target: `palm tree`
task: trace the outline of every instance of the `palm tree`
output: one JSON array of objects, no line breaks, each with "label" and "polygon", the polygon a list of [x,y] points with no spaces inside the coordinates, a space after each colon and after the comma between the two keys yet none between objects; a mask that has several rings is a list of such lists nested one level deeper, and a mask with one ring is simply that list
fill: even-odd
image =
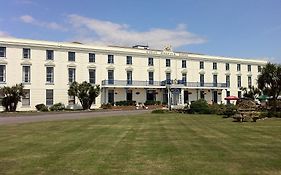
[{"label": "palm tree", "polygon": [[243,91],[243,96],[251,99],[254,100],[260,95],[261,95],[261,91],[260,89],[253,86],[248,87],[250,88],[242,87],[239,89]]},{"label": "palm tree", "polygon": [[0,89],[2,94],[4,97],[2,103],[2,104],[5,108],[5,111],[10,112],[15,112],[17,107],[18,102],[20,102],[22,97],[26,96],[25,95],[23,88],[24,88],[23,84],[16,84],[16,85],[11,87],[5,86],[4,87]]},{"label": "palm tree", "polygon": [[262,90],[264,94],[272,97],[273,105],[273,110],[276,111],[277,103],[277,98],[280,94],[281,90],[281,65],[277,64],[268,63],[262,70],[261,74],[258,77],[257,84],[258,82],[258,88]]}]

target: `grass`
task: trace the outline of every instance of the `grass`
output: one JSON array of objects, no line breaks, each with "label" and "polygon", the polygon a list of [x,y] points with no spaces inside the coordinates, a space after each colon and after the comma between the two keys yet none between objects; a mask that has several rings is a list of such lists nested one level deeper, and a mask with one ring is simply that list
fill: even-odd
[{"label": "grass", "polygon": [[281,119],[270,119],[256,122],[240,123],[231,122],[231,119],[223,119],[218,116],[174,114],[145,114],[147,115],[131,116],[109,117],[70,121],[60,121],[0,126],[0,174],[73,174],[147,174],[165,174],[169,175],[192,174],[196,175],[211,174],[219,175],[232,174],[281,174]]}]

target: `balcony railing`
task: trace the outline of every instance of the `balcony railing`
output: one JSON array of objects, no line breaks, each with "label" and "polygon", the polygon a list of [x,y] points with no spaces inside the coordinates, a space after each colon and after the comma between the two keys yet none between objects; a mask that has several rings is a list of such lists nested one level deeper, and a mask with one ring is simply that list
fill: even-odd
[{"label": "balcony railing", "polygon": [[226,84],[227,83],[214,83],[196,82],[188,82],[181,80],[174,80],[156,81],[143,81],[125,80],[103,80],[102,83],[102,85],[107,86],[157,86],[176,85],[180,85],[188,87],[216,87],[220,88],[227,87]]}]

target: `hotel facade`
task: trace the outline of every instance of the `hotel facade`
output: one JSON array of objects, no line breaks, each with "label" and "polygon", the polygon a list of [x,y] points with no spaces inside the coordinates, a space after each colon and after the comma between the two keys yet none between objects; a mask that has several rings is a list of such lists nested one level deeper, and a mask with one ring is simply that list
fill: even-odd
[{"label": "hotel facade", "polygon": [[101,89],[100,95],[96,98],[93,108],[98,108],[104,103],[113,103],[119,101],[132,100],[142,104],[148,100],[159,101],[173,105],[180,105],[189,104],[193,101],[203,98],[209,103],[226,103],[224,97],[232,95],[242,97],[240,87],[256,86],[256,79],[262,68],[268,61],[216,56],[183,52],[173,52],[169,46],[161,50],[150,49],[146,46],[137,45],[132,47],[102,46],[97,46],[78,43],[55,42],[31,40],[11,38],[0,38],[0,87],[13,85],[23,83],[26,95],[19,104],[17,110],[21,111],[30,110],[35,110],[35,105],[43,103],[48,106],[60,102],[70,107],[75,104],[79,104],[79,99],[67,95],[67,93],[70,83],[75,81],[80,82],[86,81],[96,85],[100,85]]}]

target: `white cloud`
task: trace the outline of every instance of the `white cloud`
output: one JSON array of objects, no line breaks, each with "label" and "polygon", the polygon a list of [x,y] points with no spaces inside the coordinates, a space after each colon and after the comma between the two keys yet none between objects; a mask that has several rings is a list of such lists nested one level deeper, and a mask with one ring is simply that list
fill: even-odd
[{"label": "white cloud", "polygon": [[36,20],[36,19],[29,15],[24,15],[19,17],[20,21],[22,21],[22,22],[38,26],[48,28],[54,30],[67,31],[67,30],[64,26],[59,24],[55,22],[48,22]]},{"label": "white cloud", "polygon": [[70,24],[73,26],[75,31],[79,35],[74,38],[83,42],[87,42],[99,44],[109,44],[126,45],[130,46],[136,44],[147,44],[154,48],[161,48],[165,45],[170,44],[174,47],[178,47],[190,44],[198,44],[206,42],[204,38],[196,35],[188,31],[186,25],[180,23],[175,29],[169,29],[153,28],[143,32],[136,31],[131,29],[129,25],[115,23],[108,21],[104,21],[85,17],[73,14],[68,16]]},{"label": "white cloud", "polygon": [[8,33],[0,30],[0,37],[10,37],[12,36]]}]

